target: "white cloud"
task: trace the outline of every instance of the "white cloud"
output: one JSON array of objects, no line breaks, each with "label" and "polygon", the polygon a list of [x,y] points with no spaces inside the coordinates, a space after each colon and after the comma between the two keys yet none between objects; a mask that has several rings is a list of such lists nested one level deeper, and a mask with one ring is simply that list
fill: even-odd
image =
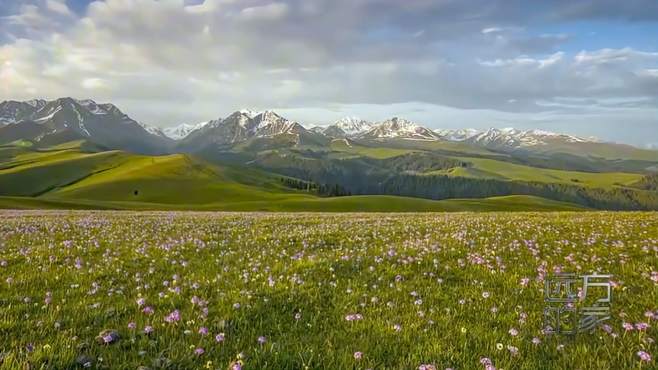
[{"label": "white cloud", "polygon": [[54,12],[62,14],[62,15],[71,16],[72,14],[65,2],[61,0],[46,0],[46,5],[48,9]]},{"label": "white cloud", "polygon": [[[138,119],[163,126],[183,121],[205,120],[223,115],[239,107],[278,108],[290,111],[317,107],[404,104],[414,102],[477,112],[484,122],[489,118],[481,112],[495,110],[517,115],[538,114],[547,110],[576,108],[541,105],[561,97],[599,99],[647,98],[654,102],[658,95],[656,83],[658,53],[631,48],[584,50],[574,55],[559,50],[571,36],[559,33],[531,32],[523,21],[511,20],[505,5],[476,7],[488,1],[441,2],[426,0],[337,0],[330,2],[315,0],[209,0],[189,6],[184,0],[108,0],[92,2],[82,17],[74,15],[63,0],[36,0],[18,7],[16,13],[0,19],[0,31],[10,36],[0,47],[0,99],[88,95],[99,100],[115,102]],[[622,104],[611,101],[611,106],[621,108]],[[431,110],[445,113],[447,108]]]},{"label": "white cloud", "polygon": [[98,90],[107,89],[108,87],[108,83],[106,80],[99,78],[86,78],[82,81],[81,85],[83,88],[91,90]]},{"label": "white cloud", "polygon": [[251,7],[245,8],[240,11],[240,15],[242,19],[249,20],[276,20],[281,18],[286,15],[288,10],[288,6],[284,3],[271,3],[263,6]]},{"label": "white cloud", "polygon": [[496,27],[489,27],[481,30],[482,35],[483,34],[498,33],[502,31],[502,28]]}]

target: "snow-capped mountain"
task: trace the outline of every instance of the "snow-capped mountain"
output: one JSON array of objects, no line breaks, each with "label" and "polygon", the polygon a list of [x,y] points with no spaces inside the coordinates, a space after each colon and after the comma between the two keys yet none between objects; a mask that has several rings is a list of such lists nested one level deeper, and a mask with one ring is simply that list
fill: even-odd
[{"label": "snow-capped mountain", "polygon": [[373,128],[374,124],[371,122],[355,117],[345,117],[335,122],[331,125],[325,127],[318,131],[331,138],[340,138],[353,137],[363,133]]},{"label": "snow-capped mountain", "polygon": [[502,149],[509,148],[514,149],[543,146],[560,142],[565,143],[577,143],[596,142],[597,140],[593,138],[586,138],[540,130],[520,130],[512,128],[507,128],[501,129],[491,128],[486,131],[468,137],[463,141],[473,144],[490,148],[498,148]]},{"label": "snow-capped mountain", "polygon": [[201,128],[211,121],[204,121],[206,122],[201,122],[197,124],[188,124],[184,123],[177,126],[165,128],[162,131],[166,136],[174,140],[180,140],[184,138],[192,132],[197,130]]},{"label": "snow-capped mountain", "polygon": [[445,140],[452,141],[463,141],[468,139],[481,133],[481,131],[474,129],[463,129],[451,130],[443,129],[441,130],[437,130],[435,131],[439,136]]},{"label": "snow-capped mountain", "polygon": [[[545,152],[589,153],[604,146],[612,151],[631,150],[612,143],[603,143],[593,138],[586,138],[540,130],[521,130],[510,128],[499,129],[493,128],[483,131],[471,129],[443,130],[433,131],[409,120],[396,117],[376,123],[353,117],[343,118],[326,127],[317,127],[307,130],[299,123],[285,118],[272,111],[257,112],[249,110],[236,111],[228,117],[195,124],[183,124],[163,130],[135,121],[112,104],[101,104],[89,99],[83,100],[61,98],[54,100],[7,101],[0,103],[0,144],[22,139],[49,145],[66,141],[84,139],[108,149],[120,149],[143,153],[163,153],[178,150],[194,152],[210,147],[226,147],[255,138],[277,138],[272,141],[263,140],[253,141],[258,145],[282,147],[308,143],[312,145],[324,145],[332,139],[373,140],[381,141],[402,139],[431,141],[438,140],[460,142],[497,151],[515,151],[519,150]],[[598,146],[590,145],[597,142]]]},{"label": "snow-capped mountain", "polygon": [[395,117],[377,124],[376,124],[369,130],[357,135],[358,138],[369,139],[378,138],[376,139],[395,138],[411,139],[422,140],[438,140],[440,136],[428,129],[405,119]]},{"label": "snow-capped mountain", "polygon": [[335,122],[334,125],[344,131],[346,134],[351,135],[367,131],[373,127],[373,123],[356,117],[345,117]]},{"label": "snow-capped mountain", "polygon": [[208,147],[209,146],[225,146],[248,140],[255,137],[263,138],[286,134],[293,135],[298,135],[306,131],[299,123],[292,121],[280,116],[272,111],[268,111],[257,113],[242,110],[235,112],[224,119],[212,120],[199,129],[188,134],[181,142],[181,147],[189,150]]},{"label": "snow-capped mountain", "polygon": [[19,139],[30,140],[36,142],[56,143],[65,140],[86,139],[102,146],[114,149],[124,149],[138,152],[153,153],[162,152],[169,141],[159,129],[136,121],[125,114],[112,104],[98,104],[91,100],[78,100],[71,98],[60,98],[52,101],[36,100],[24,102],[7,101],[0,104],[0,118],[6,125],[0,130],[0,142],[8,142]]},{"label": "snow-capped mountain", "polygon": [[22,120],[27,119],[38,110],[45,106],[47,102],[44,100],[35,100],[37,99],[23,102],[17,101],[5,101],[0,104],[0,124],[11,124],[16,123]]},{"label": "snow-capped mountain", "polygon": [[272,111],[265,111],[252,118],[256,125],[251,131],[254,136],[261,137],[269,137],[284,134],[298,134],[303,131],[307,131],[298,122],[289,120],[280,116]]}]

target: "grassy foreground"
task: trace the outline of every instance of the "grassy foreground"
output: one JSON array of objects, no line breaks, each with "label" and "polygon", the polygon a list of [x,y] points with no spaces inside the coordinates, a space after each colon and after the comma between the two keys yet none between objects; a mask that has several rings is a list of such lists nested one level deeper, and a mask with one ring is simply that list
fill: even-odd
[{"label": "grassy foreground", "polygon": [[[484,369],[487,359],[497,369],[656,369],[658,302],[658,213],[603,213],[312,214],[44,211],[2,211],[0,217],[0,368],[97,368],[102,369],[177,368],[245,369]],[[580,272],[596,271],[614,274],[612,319],[604,330],[572,337],[542,335],[543,279],[556,269]]]},{"label": "grassy foreground", "polygon": [[336,197],[325,198],[303,194],[289,194],[267,200],[215,202],[203,204],[169,203],[159,203],[128,201],[66,200],[56,198],[8,197],[0,197],[0,209],[78,209],[101,210],[105,209],[124,210],[203,210],[226,211],[267,211],[350,212],[448,212],[471,211],[571,211],[586,210],[578,205],[531,196],[508,196],[479,199],[453,199],[437,201],[418,198],[379,195]]}]

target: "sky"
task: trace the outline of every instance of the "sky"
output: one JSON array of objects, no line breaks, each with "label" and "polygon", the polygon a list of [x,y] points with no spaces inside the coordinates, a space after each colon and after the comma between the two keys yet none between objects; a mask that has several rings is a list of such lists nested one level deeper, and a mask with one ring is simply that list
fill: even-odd
[{"label": "sky", "polygon": [[100,102],[111,102],[137,120],[160,127],[205,121],[226,116],[237,109],[271,110],[309,126],[328,124],[346,115],[376,121],[399,115],[433,129],[508,127],[548,130],[658,148],[658,0],[166,0],[0,0],[0,100],[63,97],[90,98]]}]

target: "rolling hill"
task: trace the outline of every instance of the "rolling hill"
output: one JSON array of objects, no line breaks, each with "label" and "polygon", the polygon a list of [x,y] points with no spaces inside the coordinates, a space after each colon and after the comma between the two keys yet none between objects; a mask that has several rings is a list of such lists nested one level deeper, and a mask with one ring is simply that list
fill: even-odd
[{"label": "rolling hill", "polygon": [[286,187],[278,176],[256,170],[214,165],[184,154],[161,156],[136,155],[119,151],[83,152],[84,142],[76,142],[56,147],[40,149],[10,145],[0,146],[3,161],[0,170],[0,208],[128,209],[178,209],[245,211],[450,211],[477,210],[579,210],[584,208],[576,205],[527,196],[520,196],[479,199],[434,201],[416,198],[389,196],[367,196],[321,197],[311,193]]},{"label": "rolling hill", "polygon": [[580,207],[617,210],[658,210],[658,193],[652,185],[658,166],[658,152],[624,145],[537,130],[492,129],[481,132],[474,130],[433,130],[398,117],[372,123],[354,117],[340,120],[330,126],[309,129],[272,111],[256,112],[241,110],[222,118],[195,124],[186,124],[162,131],[134,120],[109,103],[100,104],[88,99],[59,98],[54,100],[10,101],[0,103],[0,192],[6,204],[21,203],[67,206],[123,208],[319,210],[323,209],[418,210],[548,208]]}]

